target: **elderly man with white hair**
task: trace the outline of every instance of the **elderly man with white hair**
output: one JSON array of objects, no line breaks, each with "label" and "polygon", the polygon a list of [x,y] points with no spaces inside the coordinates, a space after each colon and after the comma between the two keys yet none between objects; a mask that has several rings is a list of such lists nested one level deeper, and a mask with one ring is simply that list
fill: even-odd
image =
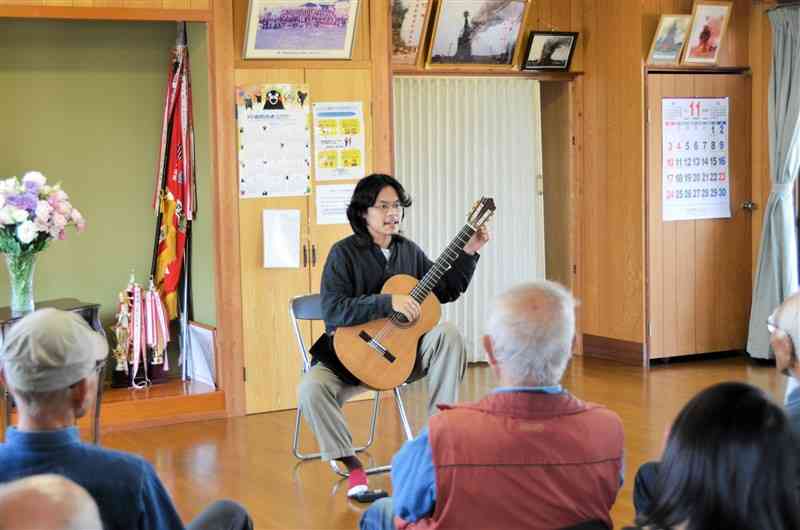
[{"label": "elderly man with white hair", "polygon": [[87,491],[70,480],[57,475],[45,474],[20,479],[0,486],[0,530],[103,530],[97,506]]},{"label": "elderly man with white hair", "polygon": [[499,384],[479,402],[439,407],[442,412],[430,418],[429,427],[415,439],[406,443],[392,461],[393,498],[378,501],[361,517],[362,530],[399,528],[415,529],[450,528],[561,529],[591,521],[612,529],[610,511],[620,487],[623,464],[623,427],[618,415],[603,406],[578,400],[559,384],[570,360],[575,330],[575,301],[563,287],[547,281],[516,286],[497,298],[489,314],[487,334],[482,338],[487,357]]},{"label": "elderly man with white hair", "polygon": [[[42,473],[53,473],[67,477],[86,489],[97,502],[105,530],[182,530],[184,526],[167,491],[150,463],[138,456],[82,443],[74,423],[92,407],[96,393],[99,369],[108,354],[108,343],[77,314],[49,308],[33,312],[16,322],[6,335],[0,353],[0,382],[7,386],[17,405],[19,416],[18,426],[7,429],[6,443],[0,445],[0,483]],[[242,506],[230,501],[216,501],[187,526],[192,530],[221,529],[252,530],[252,521]]]}]

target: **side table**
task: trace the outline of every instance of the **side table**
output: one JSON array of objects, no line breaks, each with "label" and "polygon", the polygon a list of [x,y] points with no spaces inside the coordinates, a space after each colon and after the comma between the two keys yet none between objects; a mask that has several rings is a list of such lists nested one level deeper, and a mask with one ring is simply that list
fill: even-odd
[{"label": "side table", "polygon": [[[99,314],[100,304],[84,302],[74,298],[62,298],[52,300],[42,301],[35,304],[36,309],[53,308],[77,313],[84,318],[90,326],[105,337],[105,332],[100,321]],[[100,410],[104,379],[104,368],[99,375],[92,427],[92,439],[95,444],[99,444],[99,430]],[[11,414],[13,407],[13,399],[10,393],[4,388],[0,406],[3,410],[1,415],[2,421],[0,436],[5,436],[6,428],[11,424]],[[5,335],[20,318],[12,316],[10,307],[0,307],[0,345],[5,338]]]}]

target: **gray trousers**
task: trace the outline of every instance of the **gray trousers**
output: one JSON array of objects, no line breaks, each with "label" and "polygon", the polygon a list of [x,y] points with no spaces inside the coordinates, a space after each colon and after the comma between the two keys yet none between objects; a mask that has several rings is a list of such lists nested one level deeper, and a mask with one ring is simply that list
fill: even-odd
[{"label": "gray trousers", "polygon": [[[323,460],[332,460],[355,455],[352,438],[342,411],[343,404],[350,398],[364,391],[364,387],[344,384],[328,367],[318,363],[302,376],[298,390],[298,404],[318,442]],[[427,375],[429,395],[428,416],[436,413],[436,404],[456,402],[458,395],[458,388],[466,367],[466,350],[464,340],[459,331],[450,323],[441,323],[421,338],[418,351],[418,361],[409,380],[414,381]]]}]

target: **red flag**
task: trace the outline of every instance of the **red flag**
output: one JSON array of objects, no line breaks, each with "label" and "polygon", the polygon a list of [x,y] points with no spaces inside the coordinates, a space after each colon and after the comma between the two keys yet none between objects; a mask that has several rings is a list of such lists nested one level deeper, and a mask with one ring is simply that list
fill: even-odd
[{"label": "red flag", "polygon": [[172,52],[172,62],[170,66],[162,130],[162,138],[157,175],[157,184],[152,205],[159,209],[160,223],[158,233],[157,253],[153,274],[155,283],[170,320],[178,317],[178,292],[184,260],[188,223],[193,220],[195,207],[194,140],[191,90],[188,51],[185,45],[178,45]]}]

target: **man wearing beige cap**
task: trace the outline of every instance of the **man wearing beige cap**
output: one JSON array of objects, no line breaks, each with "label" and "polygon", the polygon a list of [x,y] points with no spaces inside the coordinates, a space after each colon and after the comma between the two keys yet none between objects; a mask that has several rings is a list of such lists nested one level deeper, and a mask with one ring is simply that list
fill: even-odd
[{"label": "man wearing beige cap", "polygon": [[[7,335],[0,351],[0,381],[6,385],[17,403],[19,418],[18,426],[8,428],[5,444],[0,444],[0,483],[42,473],[53,473],[67,477],[86,489],[96,501],[106,530],[183,529],[183,525],[168,494],[151,464],[136,455],[108,450],[81,442],[74,422],[92,408],[98,382],[98,369],[105,360],[108,350],[107,342],[77,314],[53,309],[43,309],[30,314],[16,323]],[[193,529],[252,529],[252,522],[243,507],[229,501],[217,501],[202,513],[186,528]]]}]

